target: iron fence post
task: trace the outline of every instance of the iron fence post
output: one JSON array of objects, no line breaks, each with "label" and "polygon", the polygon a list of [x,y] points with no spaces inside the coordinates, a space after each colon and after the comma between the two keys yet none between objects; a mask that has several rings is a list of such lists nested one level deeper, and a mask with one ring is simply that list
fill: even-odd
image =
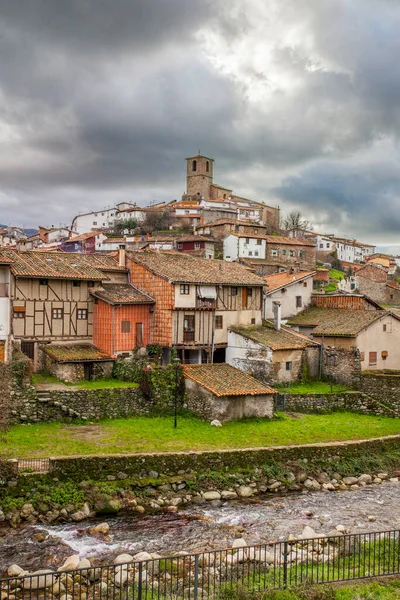
[{"label": "iron fence post", "polygon": [[138,600],[142,600],[142,577],[143,563],[141,562],[139,562],[138,569],[138,578],[139,576],[138,585]]},{"label": "iron fence post", "polygon": [[199,556],[197,553],[195,556],[195,561],[194,580],[194,600],[198,600],[198,586],[199,566]]},{"label": "iron fence post", "polygon": [[287,586],[288,565],[288,543],[286,540],[284,543],[284,553],[283,572],[283,585],[285,589]]}]

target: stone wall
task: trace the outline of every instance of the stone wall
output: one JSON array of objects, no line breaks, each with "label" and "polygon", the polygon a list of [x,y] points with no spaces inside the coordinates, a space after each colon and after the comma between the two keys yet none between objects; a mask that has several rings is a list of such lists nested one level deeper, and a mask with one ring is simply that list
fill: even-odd
[{"label": "stone wall", "polygon": [[195,472],[209,473],[211,471],[219,472],[238,469],[261,467],[269,464],[293,461],[313,462],[326,461],[334,463],[343,458],[355,458],[370,453],[386,452],[394,447],[398,448],[400,441],[400,436],[390,436],[372,440],[340,442],[239,450],[221,450],[201,452],[188,452],[149,454],[82,456],[74,456],[50,458],[50,474],[57,477],[76,480],[93,479],[97,481],[104,480],[110,475],[117,476],[119,472],[132,477],[144,477],[151,471],[167,476]]},{"label": "stone wall", "polygon": [[351,350],[329,346],[325,346],[323,354],[323,358],[322,371],[323,375],[327,380],[346,385],[358,389],[361,370],[361,366],[360,355],[358,349]]},{"label": "stone wall", "polygon": [[37,392],[32,386],[22,391],[15,393],[15,401],[13,413],[13,422],[69,422],[74,419],[91,420],[95,421],[103,419],[109,419],[151,414],[154,408],[153,404],[146,401],[138,388],[110,388],[91,390],[84,389],[78,390],[60,390]]},{"label": "stone wall", "polygon": [[376,399],[366,394],[359,392],[346,392],[342,393],[322,394],[286,394],[286,410],[303,413],[316,413],[340,411],[345,411],[373,415],[378,415],[391,417],[395,417],[399,416],[392,406],[380,402]]},{"label": "stone wall", "polygon": [[392,373],[362,373],[360,379],[359,389],[380,402],[388,406],[393,410],[396,417],[400,417],[400,371],[398,374]]}]

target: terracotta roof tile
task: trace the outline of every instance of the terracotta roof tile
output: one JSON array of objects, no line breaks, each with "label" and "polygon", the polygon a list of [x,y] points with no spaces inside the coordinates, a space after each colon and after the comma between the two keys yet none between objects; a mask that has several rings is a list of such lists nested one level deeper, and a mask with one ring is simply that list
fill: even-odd
[{"label": "terracotta roof tile", "polygon": [[96,347],[90,344],[50,344],[43,347],[42,348],[45,353],[58,362],[72,362],[91,361],[112,360],[110,356],[100,350]]},{"label": "terracotta roof tile", "polygon": [[300,281],[306,278],[311,277],[315,275],[315,271],[302,271],[298,273],[286,273],[288,272],[272,274],[274,275],[264,276],[263,278],[267,285],[267,293],[274,291]]},{"label": "terracotta roof tile", "polygon": [[219,364],[207,364],[183,365],[184,375],[210,391],[215,395],[219,397],[224,396],[264,395],[275,394],[274,389],[260,382],[250,375],[239,370],[225,363]]},{"label": "terracotta roof tile", "polygon": [[89,260],[89,255],[70,253],[27,251],[21,252],[13,250],[1,251],[7,257],[12,259],[11,270],[14,275],[22,277],[36,277],[56,279],[63,279],[100,280],[108,278],[97,267],[92,260]]},{"label": "terracotta roof tile", "polygon": [[378,310],[351,310],[335,308],[325,308],[313,307],[303,311],[297,315],[288,320],[289,325],[294,326],[313,327],[312,334],[317,336],[354,337],[373,322],[387,315],[388,311]]},{"label": "terracotta roof tile", "polygon": [[263,286],[264,282],[262,278],[255,275],[239,264],[237,263],[206,259],[197,257],[190,254],[175,252],[142,251],[144,252],[128,252],[129,258],[134,262],[143,266],[153,273],[162,277],[173,283],[187,283],[254,286]]},{"label": "terracotta roof tile", "polygon": [[261,229],[267,229],[267,226],[256,223],[258,222],[242,221],[235,219],[223,219],[223,218],[218,220],[198,226],[197,229],[209,227],[212,228],[212,227],[226,224],[230,224],[246,226],[251,227],[257,227]]},{"label": "terracotta roof tile", "polygon": [[278,332],[270,321],[265,321],[263,325],[244,328],[232,327],[231,330],[263,346],[276,350],[302,349],[308,347],[317,346],[319,345],[305,336],[296,332],[291,331],[288,327],[283,326]]},{"label": "terracotta roof tile", "polygon": [[130,284],[118,283],[103,283],[101,287],[93,288],[89,291],[93,296],[102,300],[110,304],[150,304],[156,302],[152,297]]},{"label": "terracotta roof tile", "polygon": [[89,239],[96,236],[101,234],[103,232],[94,231],[93,232],[89,232],[78,235],[74,237],[72,237],[65,241],[64,243],[71,243],[84,240]]},{"label": "terracotta roof tile", "polygon": [[304,239],[298,239],[289,237],[257,234],[235,233],[230,234],[240,238],[245,238],[264,239],[269,244],[300,246],[315,247],[314,243]]}]

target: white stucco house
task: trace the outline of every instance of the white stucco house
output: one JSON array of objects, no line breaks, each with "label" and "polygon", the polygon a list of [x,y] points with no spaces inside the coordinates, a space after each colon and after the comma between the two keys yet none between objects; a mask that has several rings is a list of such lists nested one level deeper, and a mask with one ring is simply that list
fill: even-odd
[{"label": "white stucco house", "polygon": [[313,277],[317,271],[301,271],[297,273],[279,273],[263,277],[266,284],[264,291],[264,304],[263,315],[264,319],[274,319],[273,304],[275,301],[279,301],[281,306],[281,316],[284,320],[297,314],[311,304],[311,296],[313,292]]}]

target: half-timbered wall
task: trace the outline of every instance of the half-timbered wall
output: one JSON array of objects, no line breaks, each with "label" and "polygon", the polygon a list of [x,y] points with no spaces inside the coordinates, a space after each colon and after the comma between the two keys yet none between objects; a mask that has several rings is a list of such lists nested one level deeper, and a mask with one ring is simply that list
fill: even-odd
[{"label": "half-timbered wall", "polygon": [[[41,284],[41,280],[37,278],[14,278],[12,286],[12,303],[13,307],[12,326],[14,337],[40,341],[82,340],[92,339],[93,329],[93,298],[89,297],[88,282],[82,280],[78,286],[74,286],[72,280],[56,280],[48,279],[48,284]],[[87,310],[87,319],[78,319],[78,313],[80,309]],[[61,309],[62,318],[54,318],[54,309]]]}]

